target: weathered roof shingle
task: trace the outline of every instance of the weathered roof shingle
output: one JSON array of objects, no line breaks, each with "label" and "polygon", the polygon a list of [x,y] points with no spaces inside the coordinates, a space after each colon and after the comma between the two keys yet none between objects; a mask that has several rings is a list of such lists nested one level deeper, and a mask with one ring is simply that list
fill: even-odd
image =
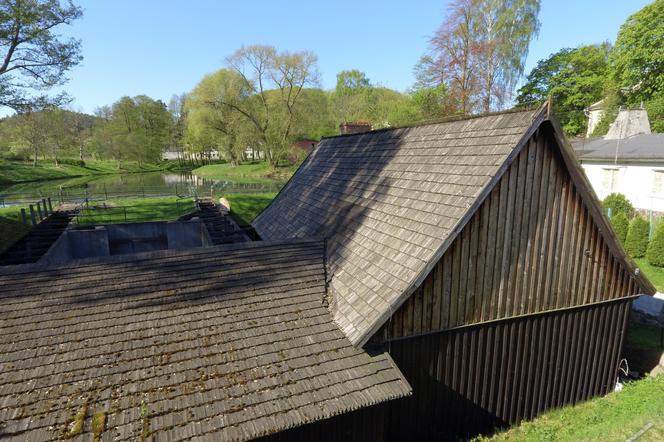
[{"label": "weathered roof shingle", "polygon": [[104,440],[136,440],[144,433],[156,434],[159,440],[181,440],[193,437],[203,440],[246,440],[410,394],[410,387],[387,354],[370,355],[352,346],[331,318],[323,302],[325,294],[323,243],[318,241],[305,240],[267,243],[251,243],[182,251],[168,251],[74,262],[60,267],[19,266],[0,269],[0,439],[34,441],[62,439],[73,428],[80,413],[83,432],[72,440],[90,440],[92,415],[105,413]]},{"label": "weathered roof shingle", "polygon": [[265,239],[318,236],[327,238],[334,319],[354,345],[364,344],[425,276],[432,261],[441,254],[479,198],[519,146],[545,116],[541,109],[506,113],[456,121],[331,138],[322,141],[272,203],[254,222],[255,229]]}]

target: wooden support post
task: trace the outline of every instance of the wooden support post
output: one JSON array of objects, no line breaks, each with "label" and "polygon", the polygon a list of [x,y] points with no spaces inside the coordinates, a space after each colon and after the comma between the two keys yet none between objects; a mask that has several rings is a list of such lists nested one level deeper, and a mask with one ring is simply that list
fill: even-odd
[{"label": "wooden support post", "polygon": [[40,221],[44,219],[41,206],[41,204],[38,200],[37,205],[37,210]]},{"label": "wooden support post", "polygon": [[36,226],[37,224],[34,208],[35,207],[31,204],[30,203],[29,207],[31,219],[33,226]]},{"label": "wooden support post", "polygon": [[43,197],[42,199],[42,203],[44,215],[45,219],[49,214],[49,213],[46,201]]},{"label": "wooden support post", "polygon": [[49,210],[52,214],[53,213],[51,197],[48,197],[48,204]]},{"label": "wooden support post", "polygon": [[21,213],[21,219],[23,223],[23,224],[28,225],[26,212],[25,208],[22,208],[20,209]]}]

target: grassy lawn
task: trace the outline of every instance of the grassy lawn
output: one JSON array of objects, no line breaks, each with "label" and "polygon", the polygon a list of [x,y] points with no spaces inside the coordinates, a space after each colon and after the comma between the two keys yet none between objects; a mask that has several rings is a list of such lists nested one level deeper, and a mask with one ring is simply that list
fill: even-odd
[{"label": "grassy lawn", "polygon": [[635,258],[634,260],[638,267],[660,292],[664,292],[664,268],[658,267],[653,266],[649,264],[645,258]]},{"label": "grassy lawn", "polygon": [[0,216],[0,253],[2,253],[8,248],[22,237],[29,231],[29,227],[22,224],[14,220],[8,219]]},{"label": "grassy lawn", "polygon": [[231,215],[233,218],[239,225],[244,226],[250,224],[263,209],[273,200],[277,193],[259,193],[257,194],[228,194],[223,196],[229,200],[231,207]]},{"label": "grassy lawn", "polygon": [[285,181],[294,173],[297,167],[293,166],[281,166],[276,169],[271,168],[267,162],[253,162],[234,166],[226,163],[202,166],[192,171],[195,175],[205,178],[220,180],[240,181],[251,182],[259,182],[269,180]]},{"label": "grassy lawn", "polygon": [[114,161],[105,161],[89,160],[85,161],[85,166],[66,164],[60,164],[57,168],[52,161],[42,161],[38,162],[37,167],[32,167],[32,162],[12,161],[4,161],[0,160],[0,184],[10,184],[15,183],[95,175],[124,173],[145,172],[167,170],[173,170],[179,167],[178,163],[173,161],[166,161],[156,165],[140,165],[135,162],[123,162],[118,169],[118,163]]},{"label": "grassy lawn", "polygon": [[575,406],[569,406],[548,412],[530,422],[525,423],[489,438],[479,438],[475,441],[625,441],[649,423],[654,424],[638,441],[664,441],[664,374],[654,378],[647,378],[627,384],[623,391],[611,393],[604,397],[595,399]]},{"label": "grassy lawn", "polygon": [[176,197],[163,197],[159,198],[123,199],[108,200],[105,204],[92,204],[86,209],[82,210],[77,221],[81,224],[102,224],[132,222],[161,221],[174,220],[181,216],[194,210],[195,206],[193,200],[189,199],[179,199]]}]

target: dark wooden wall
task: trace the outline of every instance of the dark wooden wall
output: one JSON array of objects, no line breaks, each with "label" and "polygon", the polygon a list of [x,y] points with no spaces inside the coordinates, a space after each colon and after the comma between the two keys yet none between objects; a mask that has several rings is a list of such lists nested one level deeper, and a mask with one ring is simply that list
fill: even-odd
[{"label": "dark wooden wall", "polygon": [[377,337],[384,339],[413,335],[487,321],[600,302],[636,294],[638,289],[634,281],[608,247],[573,183],[556,146],[548,145],[555,142],[550,132],[541,127],[520,153],[493,190],[419,288],[395,313]]},{"label": "dark wooden wall", "polygon": [[594,305],[498,321],[389,342],[390,353],[414,389],[413,396],[391,404],[387,440],[453,440],[491,431],[495,426],[503,426],[534,417],[543,410],[588,399],[593,396],[607,393],[614,387],[626,324],[632,299],[623,299]]},{"label": "dark wooden wall", "polygon": [[[378,442],[389,440],[386,431],[388,422],[386,421],[391,403],[386,403],[347,413],[275,434],[258,440],[262,442],[340,442],[369,442],[374,441]],[[398,403],[398,399],[392,403]]]}]

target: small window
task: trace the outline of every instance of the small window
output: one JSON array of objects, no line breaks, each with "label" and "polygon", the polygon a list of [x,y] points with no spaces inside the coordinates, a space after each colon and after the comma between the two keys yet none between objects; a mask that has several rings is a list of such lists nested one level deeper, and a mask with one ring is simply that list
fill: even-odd
[{"label": "small window", "polygon": [[660,194],[664,192],[664,170],[654,170],[654,172],[652,192],[656,194]]},{"label": "small window", "polygon": [[602,182],[603,188],[609,191],[614,191],[617,187],[618,180],[619,174],[619,169],[603,169],[603,177]]}]

